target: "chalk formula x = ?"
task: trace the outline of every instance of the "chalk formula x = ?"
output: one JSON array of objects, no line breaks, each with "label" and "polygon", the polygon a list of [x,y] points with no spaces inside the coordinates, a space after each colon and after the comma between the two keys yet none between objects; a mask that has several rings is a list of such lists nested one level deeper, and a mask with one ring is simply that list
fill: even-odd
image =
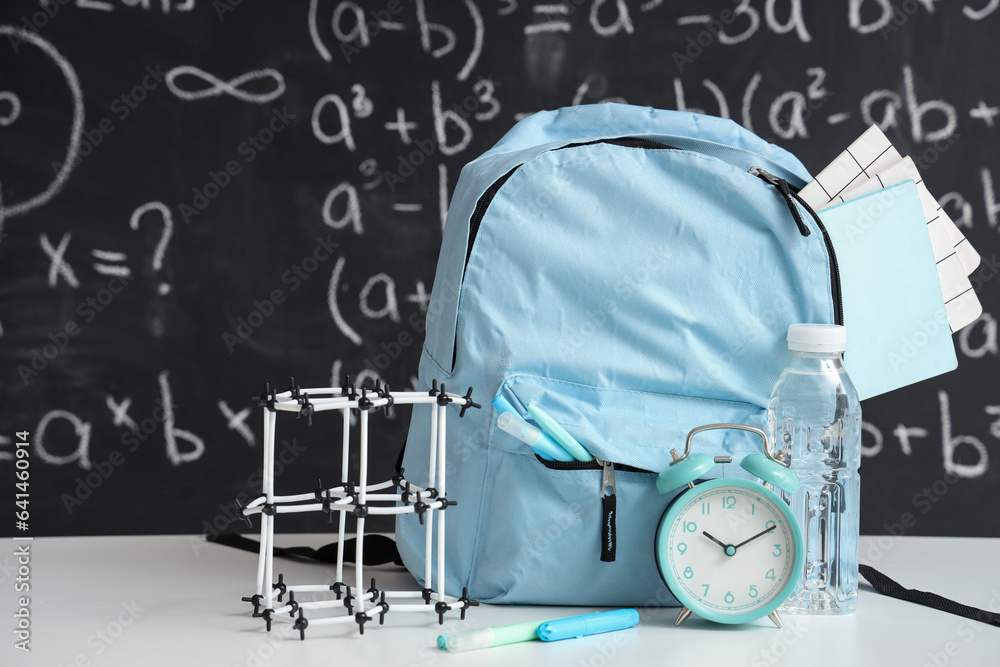
[{"label": "chalk formula x = ?", "polygon": [[[185,101],[193,101],[225,94],[249,103],[267,103],[282,95],[285,90],[285,81],[281,73],[272,68],[251,71],[227,81],[221,79],[196,67],[184,65],[173,68],[166,74],[166,83],[172,94]],[[274,85],[272,90],[259,93],[248,92],[243,86],[249,82],[270,79]],[[177,80],[184,76],[197,78],[209,86],[200,88],[186,89],[179,86]]]}]

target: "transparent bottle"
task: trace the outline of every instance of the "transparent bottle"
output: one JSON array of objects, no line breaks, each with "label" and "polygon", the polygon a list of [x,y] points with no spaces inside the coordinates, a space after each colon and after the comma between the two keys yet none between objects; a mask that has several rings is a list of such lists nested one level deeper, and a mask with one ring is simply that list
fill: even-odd
[{"label": "transparent bottle", "polygon": [[796,324],[789,327],[787,340],[791,359],[773,389],[768,408],[768,425],[773,442],[800,481],[800,490],[794,495],[784,494],[802,530],[806,552],[801,580],[781,609],[795,613],[824,614],[849,614],[856,610],[858,575],[860,481],[861,410],[858,395],[840,360],[846,344],[845,327],[834,325]]}]

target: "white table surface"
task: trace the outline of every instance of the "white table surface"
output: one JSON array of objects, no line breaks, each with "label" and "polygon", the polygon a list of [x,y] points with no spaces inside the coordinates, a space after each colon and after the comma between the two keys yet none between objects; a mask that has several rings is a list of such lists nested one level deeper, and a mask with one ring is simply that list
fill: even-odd
[{"label": "white table surface", "polygon": [[[551,643],[533,642],[452,655],[434,647],[438,633],[585,613],[593,608],[486,606],[471,609],[464,623],[453,613],[441,628],[432,615],[388,613],[385,626],[369,624],[362,638],[354,625],[316,627],[302,640],[284,623],[268,634],[239,597],[251,594],[256,571],[256,554],[207,543],[197,537],[161,536],[151,537],[38,538],[31,542],[31,654],[13,649],[16,571],[15,542],[6,538],[0,554],[1,665],[52,667],[203,665],[228,667],[364,665],[394,667],[442,665],[563,665],[599,667],[612,664],[734,666],[802,665],[811,667],[869,665],[913,666],[1000,665],[1000,629],[878,595],[864,584],[856,614],[844,617],[783,616],[785,627],[780,631],[764,620],[745,626],[719,626],[693,616],[680,628],[673,625],[677,609],[642,610],[642,623],[631,630]],[[935,592],[977,607],[1000,610],[1000,539],[890,537],[862,537],[862,558],[906,586]],[[275,569],[297,583],[333,581],[332,569],[326,565],[276,559]],[[403,569],[383,566],[371,569],[381,588],[418,589],[415,582]],[[278,546],[321,545],[331,540],[325,535],[277,536]]]}]

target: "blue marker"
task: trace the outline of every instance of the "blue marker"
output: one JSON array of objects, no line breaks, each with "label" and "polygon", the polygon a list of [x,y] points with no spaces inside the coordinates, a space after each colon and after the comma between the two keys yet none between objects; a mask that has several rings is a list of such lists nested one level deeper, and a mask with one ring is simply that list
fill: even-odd
[{"label": "blue marker", "polygon": [[611,611],[594,613],[548,621],[539,626],[537,632],[538,638],[544,641],[554,641],[591,635],[630,628],[638,624],[640,618],[638,613],[635,609],[630,608]]},{"label": "blue marker", "polygon": [[495,408],[501,413],[508,412],[520,416],[517,410],[513,406],[502,394],[498,394],[493,400],[492,402]]}]

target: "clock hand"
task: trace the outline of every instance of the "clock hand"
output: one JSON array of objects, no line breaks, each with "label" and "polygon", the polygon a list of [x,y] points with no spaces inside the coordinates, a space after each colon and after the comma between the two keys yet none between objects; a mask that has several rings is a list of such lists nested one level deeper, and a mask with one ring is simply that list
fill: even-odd
[{"label": "clock hand", "polygon": [[711,535],[706,531],[702,531],[705,536],[717,544],[724,549],[726,549],[727,545],[723,543]]},{"label": "clock hand", "polygon": [[737,548],[741,547],[754,540],[776,529],[776,524],[770,527],[734,546]]}]

